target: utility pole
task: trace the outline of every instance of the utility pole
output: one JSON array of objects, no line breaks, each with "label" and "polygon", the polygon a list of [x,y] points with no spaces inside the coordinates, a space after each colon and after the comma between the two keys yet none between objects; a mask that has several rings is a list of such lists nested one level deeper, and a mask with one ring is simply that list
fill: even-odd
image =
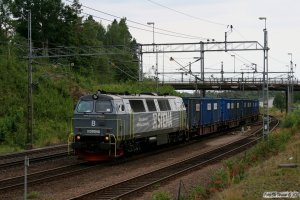
[{"label": "utility pole", "polygon": [[236,67],[235,60],[235,55],[231,55],[234,59],[234,74],[235,72],[235,65]]},{"label": "utility pole", "polygon": [[143,81],[143,55],[141,46],[138,47],[139,55],[139,81]]},{"label": "utility pole", "polygon": [[29,164],[29,159],[26,155],[25,157],[24,162],[24,200],[27,200],[28,184],[27,186],[27,175]]},{"label": "utility pole", "polygon": [[[203,86],[204,84],[204,43],[202,42],[200,42],[200,63],[201,79]],[[202,97],[205,97],[205,90],[202,90]]]},{"label": "utility pole", "polygon": [[28,40],[29,52],[28,75],[28,104],[27,123],[27,132],[26,145],[26,149],[32,149],[33,137],[33,110],[32,85],[32,37],[31,32],[32,34],[31,25],[31,10],[29,10],[28,17]]},{"label": "utility pole", "polygon": [[155,31],[154,33],[154,27],[155,23],[153,22],[147,22],[148,25],[152,25],[153,31],[152,30],[153,34],[153,53],[155,48],[156,57],[155,68],[155,75],[156,77],[155,76],[156,82],[156,88],[158,93],[158,53],[157,46],[155,44],[155,40],[154,35]]},{"label": "utility pole", "polygon": [[221,63],[221,80],[223,83],[224,80],[224,76],[223,78],[224,73],[223,66],[223,60]]},{"label": "utility pole", "polygon": [[259,17],[259,20],[264,20],[265,24],[263,31],[264,33],[264,45],[263,50],[264,54],[263,61],[264,65],[263,66],[263,106],[263,138],[265,139],[267,138],[268,140],[269,128],[269,118],[268,99],[269,94],[268,89],[268,50],[269,50],[268,46],[268,42],[266,24],[266,17]]},{"label": "utility pole", "polygon": [[293,109],[292,110],[293,100],[293,66],[292,53],[289,53],[287,54],[291,56],[290,61],[290,70],[288,74],[288,102],[287,100],[288,106],[288,113],[292,111]]}]

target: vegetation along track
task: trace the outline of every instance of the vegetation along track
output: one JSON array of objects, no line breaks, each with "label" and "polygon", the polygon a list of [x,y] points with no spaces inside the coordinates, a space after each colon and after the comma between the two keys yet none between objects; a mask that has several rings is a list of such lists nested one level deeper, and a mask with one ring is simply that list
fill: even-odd
[{"label": "vegetation along track", "polygon": [[[256,143],[261,137],[255,137],[255,135],[262,131],[262,127],[258,130],[254,130],[252,134],[239,140],[222,146],[213,150],[208,151],[182,161],[180,161],[169,166],[132,178],[126,180],[100,189],[95,191],[90,192],[71,198],[72,199],[115,199],[124,198],[135,193],[143,190],[148,187],[153,185],[159,182],[166,181],[177,176],[193,171],[213,162],[216,162],[220,160],[231,156],[241,152]],[[270,129],[271,131],[280,123],[276,119],[272,117],[270,123]]]},{"label": "vegetation along track", "polygon": [[16,153],[12,153],[3,155],[0,155],[0,169],[16,166],[20,166],[24,164],[24,160],[25,156],[28,156],[30,160],[30,163],[38,162],[53,159],[64,157],[68,156],[68,147],[67,143],[62,145],[58,145],[50,147],[43,148],[30,150],[25,151]]}]

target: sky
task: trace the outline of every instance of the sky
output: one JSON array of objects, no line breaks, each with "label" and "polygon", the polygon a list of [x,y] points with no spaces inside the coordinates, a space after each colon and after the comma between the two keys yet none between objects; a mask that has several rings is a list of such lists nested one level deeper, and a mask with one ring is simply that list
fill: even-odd
[{"label": "sky", "polygon": [[[263,45],[264,41],[263,29],[265,25],[264,21],[257,18],[262,17],[266,17],[266,26],[268,33],[269,59],[269,72],[287,72],[290,68],[290,60],[293,60],[295,75],[297,79],[300,77],[300,68],[296,65],[299,63],[300,43],[300,0],[179,0],[81,0],[82,7],[85,14],[93,15],[95,20],[100,22],[106,27],[111,21],[117,17],[126,17],[130,32],[137,42],[143,44],[151,44],[153,40],[152,24],[147,26],[147,22],[154,22],[154,37],[155,43],[170,43],[177,42],[182,43],[206,41],[208,39],[218,41],[224,41],[226,30],[228,33],[228,41],[257,41]],[[205,72],[219,72],[221,69],[221,62],[223,62],[224,72],[231,72],[236,71],[236,74],[225,74],[224,78],[241,78],[241,72],[251,72],[243,77],[250,77],[261,78],[263,74],[259,73],[251,74],[253,71],[250,66],[254,63],[258,65],[258,73],[263,70],[263,51],[241,51],[237,52],[219,52],[221,53],[209,52],[205,52]],[[195,61],[194,57],[199,57],[199,53],[191,53],[171,54],[158,54],[158,72],[180,72],[181,65],[185,66],[190,62]],[[154,76],[153,66],[155,66],[156,60],[155,54],[144,55],[143,58],[145,76]],[[288,74],[274,74],[270,73],[268,78],[286,78]],[[200,72],[200,63],[197,62],[192,65],[192,72]],[[181,77],[167,75],[162,78],[177,81]],[[206,73],[205,78],[220,77],[218,73],[212,74]],[[185,35],[180,37],[174,37],[166,34],[175,35],[171,31]],[[168,59],[172,56],[177,62],[173,62]],[[232,33],[227,26],[233,25]],[[188,75],[184,79],[194,79]],[[171,32],[165,32],[157,29],[163,29]],[[187,37],[186,35],[192,36],[193,39]],[[292,52],[292,56],[287,54]]]}]

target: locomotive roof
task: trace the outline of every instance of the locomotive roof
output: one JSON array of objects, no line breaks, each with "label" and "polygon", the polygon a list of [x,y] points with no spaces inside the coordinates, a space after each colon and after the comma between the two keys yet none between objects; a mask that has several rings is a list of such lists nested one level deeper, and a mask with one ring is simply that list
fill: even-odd
[{"label": "locomotive roof", "polygon": [[[166,98],[170,99],[170,98],[174,99],[175,98],[180,98],[176,96],[171,96],[167,95],[163,96],[142,94],[129,95],[113,94],[97,94],[98,98],[98,99],[102,100],[106,100],[129,99],[162,99]],[[80,100],[93,100],[96,98],[92,97],[96,94],[91,94],[80,97]]]}]

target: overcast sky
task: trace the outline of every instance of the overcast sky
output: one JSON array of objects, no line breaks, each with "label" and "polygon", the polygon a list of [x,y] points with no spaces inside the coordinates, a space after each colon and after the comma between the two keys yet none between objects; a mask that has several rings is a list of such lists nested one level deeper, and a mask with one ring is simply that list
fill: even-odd
[{"label": "overcast sky", "polygon": [[[263,45],[263,35],[264,21],[257,19],[260,17],[266,17],[269,41],[269,71],[287,71],[291,57],[287,53],[293,53],[293,63],[299,64],[300,42],[300,0],[181,0],[84,0],[79,2],[84,6],[90,7],[99,11],[99,12],[83,7],[84,12],[94,15],[94,19],[101,22],[105,26],[112,22],[103,19],[113,20],[114,17],[101,13],[104,12],[117,16],[127,18],[127,24],[130,28],[131,33],[138,43],[152,43],[152,30],[151,26],[141,26],[150,22],[155,22],[155,28],[164,29],[170,31],[198,37],[197,39],[192,39],[168,36],[158,33],[163,31],[155,29],[155,43],[184,42],[198,42],[203,38],[215,39],[217,41],[224,41],[225,31],[228,31],[227,25],[233,25],[233,31],[228,36],[228,41],[244,41],[246,40],[257,41]],[[234,70],[234,58],[231,52],[213,53],[209,52],[205,54],[205,71],[220,71],[221,62],[223,61],[224,65],[224,71],[231,72]],[[261,51],[257,52],[252,52],[234,52],[236,64],[235,68],[237,72],[246,71],[252,71],[245,66],[256,63],[260,72],[263,67],[263,55]],[[199,53],[195,54],[176,54],[158,55],[158,71],[161,72],[164,65],[164,71],[177,71],[180,67],[177,63],[168,61],[171,56],[184,66],[193,61],[195,56],[199,56]],[[155,55],[144,55],[144,72],[151,73],[151,66],[155,65]],[[199,62],[192,65],[192,70],[199,73],[200,64]],[[297,66],[295,76],[300,78],[300,70]],[[242,75],[237,73],[228,76],[238,78]],[[261,74],[254,74],[255,77],[261,77]],[[275,75],[274,74],[269,77],[276,76],[280,78],[279,74]],[[135,27],[148,30],[146,31],[137,29]],[[211,77],[211,74],[206,74],[205,77]],[[142,23],[140,24],[129,22],[131,21]],[[165,32],[165,34],[174,34],[169,32]],[[286,77],[287,75],[280,75]]]}]

